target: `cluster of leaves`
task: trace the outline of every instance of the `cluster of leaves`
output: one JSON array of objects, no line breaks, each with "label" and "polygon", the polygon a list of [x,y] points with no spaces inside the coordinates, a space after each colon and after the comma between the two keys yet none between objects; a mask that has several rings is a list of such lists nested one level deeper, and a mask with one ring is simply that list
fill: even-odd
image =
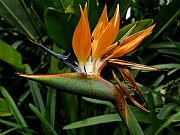
[{"label": "cluster of leaves", "polygon": [[[71,70],[60,61],[48,55],[44,52],[36,45],[29,40],[38,42],[58,53],[63,54],[70,54],[72,62],[76,60],[72,50],[71,43],[73,32],[80,17],[79,4],[84,5],[86,0],[31,0],[27,1],[21,0],[0,0],[0,15],[1,17],[0,24],[0,89],[1,93],[0,98],[0,134],[53,134],[51,135],[64,134],[72,135],[81,134],[100,134],[105,135],[128,134],[119,117],[111,103],[104,101],[73,95],[61,92],[55,89],[44,86],[32,81],[16,77],[14,73],[19,72],[31,74],[34,73],[56,73],[71,72]],[[105,4],[107,4],[109,18],[113,15],[116,6],[119,2],[121,17],[121,29],[117,38],[125,34],[133,25],[135,21],[140,21],[135,31],[141,30],[155,22],[156,26],[152,34],[134,51],[122,58],[134,62],[146,64],[166,69],[165,71],[153,73],[134,71],[134,75],[140,87],[147,99],[148,108],[151,113],[147,113],[131,105],[128,105],[139,123],[143,131],[137,134],[157,135],[160,134],[179,134],[178,129],[180,118],[180,80],[178,75],[180,67],[180,46],[179,27],[180,23],[179,19],[180,11],[179,7],[180,1],[178,0],[168,1],[164,0],[147,0],[143,1],[139,0],[112,0],[104,1],[88,0],[90,26],[92,31],[95,26]],[[131,7],[131,14],[130,18],[126,19],[126,10]],[[102,72],[106,79],[112,79],[107,77],[107,72]],[[131,132],[135,132],[136,128],[135,125]]]}]

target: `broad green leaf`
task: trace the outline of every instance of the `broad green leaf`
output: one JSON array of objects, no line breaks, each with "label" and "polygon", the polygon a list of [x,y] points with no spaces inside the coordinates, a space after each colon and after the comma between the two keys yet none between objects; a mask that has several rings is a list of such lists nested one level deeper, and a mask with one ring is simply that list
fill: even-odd
[{"label": "broad green leaf", "polygon": [[48,133],[49,134],[54,135],[58,135],[54,129],[53,128],[43,116],[34,105],[30,104],[29,105],[30,108],[34,113],[40,120],[46,129],[46,130]]},{"label": "broad green leaf", "polygon": [[155,134],[155,135],[159,135],[157,134],[172,123],[175,122],[180,122],[180,112],[177,112],[177,113],[173,115],[169,118],[168,117],[167,121],[165,121],[157,131]]},{"label": "broad green leaf", "polygon": [[12,114],[10,111],[8,103],[5,99],[0,98],[0,117],[11,116]]},{"label": "broad green leaf", "polygon": [[21,54],[14,49],[9,45],[3,41],[1,39],[0,41],[0,60],[1,60],[11,65],[11,66],[19,71],[23,72],[25,68],[23,64],[22,63],[22,58]]},{"label": "broad green leaf", "polygon": [[135,22],[132,23],[127,25],[122,28],[120,28],[119,32],[116,38],[115,42],[119,40],[124,36],[122,35],[125,35],[128,31],[129,30],[137,23],[138,24],[132,32],[131,34],[135,33],[139,31],[143,30],[149,26],[151,26],[153,24],[153,20],[151,19],[143,19],[145,20],[141,20],[139,23],[139,21]]},{"label": "broad green leaf", "polygon": [[65,13],[51,8],[48,8],[45,12],[45,23],[49,36],[54,40],[57,45],[63,49],[67,49],[71,48],[71,42],[72,36],[76,23],[77,22],[73,19],[73,15],[69,13]]},{"label": "broad green leaf", "polygon": [[30,5],[32,1],[34,7],[39,14],[43,15],[45,10],[49,7],[51,7],[58,10],[58,11],[65,12],[75,12],[73,11],[77,9],[74,9],[74,6],[77,2],[78,8],[79,10],[79,5],[81,0],[32,0],[30,1],[29,2]]},{"label": "broad green leaf", "polygon": [[[39,14],[43,15],[46,8],[51,7],[52,7],[61,11],[64,11],[65,9],[65,5],[64,5],[62,0],[33,0],[29,1],[29,4],[31,4],[31,2],[32,2],[35,9]],[[28,4],[28,1],[27,2]]]},{"label": "broad green leaf", "polygon": [[27,13],[21,4],[19,0],[0,0],[0,16],[1,16],[6,19],[6,21],[10,23],[12,25],[22,33],[24,34],[28,37],[35,40],[38,37],[33,25],[32,24],[27,14]]},{"label": "broad green leaf", "polygon": [[[28,127],[27,124],[19,110],[12,98],[9,94],[5,88],[0,86],[0,90],[2,94],[6,99],[8,103],[10,109],[18,124],[19,125],[23,127],[21,128],[27,128]],[[32,135],[31,134],[30,132],[25,132],[27,131],[23,132],[28,135]]]}]

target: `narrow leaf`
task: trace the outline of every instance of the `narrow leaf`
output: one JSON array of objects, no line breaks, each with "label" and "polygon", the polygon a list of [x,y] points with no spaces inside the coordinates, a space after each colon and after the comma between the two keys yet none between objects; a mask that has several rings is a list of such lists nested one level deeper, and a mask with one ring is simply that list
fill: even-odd
[{"label": "narrow leaf", "polygon": [[84,127],[98,124],[112,122],[117,121],[121,121],[121,120],[118,114],[106,114],[104,115],[91,117],[91,118],[84,119],[84,120],[72,123],[63,127],[63,129],[71,129]]},{"label": "narrow leaf", "polygon": [[53,128],[42,115],[38,110],[36,107],[31,104],[29,104],[30,109],[31,109],[40,120],[48,132],[49,134],[54,135],[58,135],[54,129]]},{"label": "narrow leaf", "polygon": [[4,17],[9,23],[15,27],[21,32],[27,36],[32,39],[36,39],[37,38],[37,34],[27,15],[25,11],[21,5],[21,3],[17,0],[10,0],[12,1],[6,0],[0,0],[0,16]]},{"label": "narrow leaf", "polygon": [[180,122],[180,112],[177,112],[177,113],[173,115],[169,118],[167,119],[169,120],[165,121],[157,131],[155,134],[156,135],[158,135],[158,133],[168,126],[173,122]]},{"label": "narrow leaf", "polygon": [[[119,114],[115,113],[116,114],[106,114],[98,116],[91,117],[80,121],[74,122],[63,127],[63,129],[69,129],[80,128],[93,125],[101,124],[105,123],[122,121],[120,117],[119,118]],[[140,111],[136,110],[138,109],[133,109],[131,106],[131,109],[134,115],[137,120],[137,121],[145,123],[150,123],[150,120],[148,116],[149,116],[148,113],[147,113]]]},{"label": "narrow leaf", "polygon": [[[28,80],[28,83],[32,94],[33,98],[34,101],[36,106],[40,112],[44,115],[45,111],[45,107],[44,104],[40,91],[40,89],[37,82],[31,81],[33,80]],[[33,73],[29,65],[25,65],[26,69],[26,71],[25,72],[29,74],[32,74]]]},{"label": "narrow leaf", "polygon": [[27,127],[27,125],[23,117],[18,108],[9,94],[6,90],[6,89],[0,86],[0,89],[4,97],[6,98],[10,108],[15,118],[19,125],[21,125],[23,127]]}]

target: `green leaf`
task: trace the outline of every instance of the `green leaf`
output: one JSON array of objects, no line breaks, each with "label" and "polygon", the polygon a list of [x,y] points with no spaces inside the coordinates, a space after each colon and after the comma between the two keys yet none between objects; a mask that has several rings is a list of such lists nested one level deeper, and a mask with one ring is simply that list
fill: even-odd
[{"label": "green leaf", "polygon": [[63,49],[67,49],[71,48],[71,41],[74,29],[77,21],[74,20],[76,20],[73,16],[73,15],[69,13],[65,13],[51,8],[48,8],[45,12],[45,23],[49,36],[54,40],[57,45],[58,46]]},{"label": "green leaf", "polygon": [[95,99],[84,97],[83,98],[84,100],[90,102],[97,104],[101,104],[109,106],[109,107],[114,108],[113,104],[111,103],[112,102],[106,101]]},{"label": "green leaf", "polygon": [[46,129],[48,133],[49,134],[54,135],[58,135],[54,129],[53,128],[48,122],[42,115],[34,105],[30,104],[29,105],[30,108],[34,113],[40,120]]},{"label": "green leaf", "polygon": [[162,75],[161,75],[153,82],[152,86],[155,87],[156,87],[164,80],[165,76],[163,73]]},{"label": "green leaf", "polygon": [[178,42],[172,42],[174,43],[168,42],[160,42],[156,43],[150,44],[150,46],[148,46],[148,49],[156,49],[154,50],[161,49],[177,49],[178,47],[179,45],[180,47],[180,43]]},{"label": "green leaf", "polygon": [[5,99],[0,98],[0,107],[1,105],[0,110],[0,116],[3,117],[7,116],[11,116],[12,114],[10,111],[8,103]]},{"label": "green leaf", "polygon": [[22,63],[22,58],[21,54],[14,49],[9,45],[3,41],[1,39],[0,41],[0,60],[1,60],[11,65],[11,66],[19,71],[23,72],[25,68],[23,64]]},{"label": "green leaf", "polygon": [[[41,93],[39,92],[41,91],[38,85],[38,83],[31,80],[28,80],[28,83],[32,94],[33,98],[34,101],[36,106],[38,109],[42,114],[43,116],[45,112],[45,108]],[[29,65],[26,64],[25,67],[26,67],[26,71],[24,71],[28,74],[33,74],[33,73]]]},{"label": "green leaf", "polygon": [[179,9],[180,1],[178,0],[173,0],[173,1],[168,4],[168,5],[164,7],[154,19],[154,21],[156,24],[155,28],[154,28],[152,33],[145,41],[141,46],[141,50],[143,53],[143,51],[147,46],[150,42],[151,42],[163,31],[173,22],[174,22],[179,15],[180,13],[180,7]]},{"label": "green leaf", "polygon": [[5,88],[0,86],[0,89],[3,95],[6,99],[9,105],[9,107],[11,111],[19,125],[23,126],[21,127],[26,127],[27,129],[27,125],[23,117],[18,108],[9,94],[6,90]]},{"label": "green leaf", "polygon": [[43,15],[44,12],[46,8],[51,7],[53,7],[61,11],[64,11],[65,10],[65,6],[63,2],[65,1],[59,0],[32,0],[28,3],[31,4],[30,2],[32,2],[34,7],[35,7],[35,10],[42,15]]},{"label": "green leaf", "polygon": [[[105,115],[91,117],[80,121],[74,122],[63,127],[63,129],[69,129],[80,128],[88,126],[100,124],[112,122],[121,121],[121,119],[118,114],[103,114]],[[150,120],[148,116],[149,116],[148,113],[143,112],[139,110],[138,111],[136,107],[136,110],[135,107],[129,107],[131,108],[134,115],[137,120],[137,121],[145,123],[150,123]]]},{"label": "green leaf", "polygon": [[163,107],[160,111],[158,115],[158,118],[162,120],[169,118],[168,117],[171,113],[178,105],[174,103],[169,103],[164,106]]},{"label": "green leaf", "polygon": [[125,108],[126,107],[125,111],[126,110],[127,123],[128,129],[131,135],[144,135],[144,134],[140,126],[137,121],[137,120],[134,116],[128,105],[126,104]]},{"label": "green leaf", "polygon": [[154,91],[152,92],[160,96],[164,97],[169,100],[179,105],[180,105],[180,101],[176,99],[174,99],[174,97],[170,95],[166,94],[163,94],[159,92]]},{"label": "green leaf", "polygon": [[[175,0],[173,1],[163,9],[160,12],[155,18],[156,27],[155,27],[154,31],[151,36],[152,38],[151,40],[155,39],[163,30],[167,27],[179,16],[180,12],[180,7],[179,9],[180,2],[179,0]],[[166,17],[163,16],[167,15],[166,16]]]},{"label": "green leaf", "polygon": [[0,119],[0,123],[1,123],[8,126],[16,128],[22,128],[22,126],[13,122],[5,120]]},{"label": "green leaf", "polygon": [[19,0],[0,0],[0,16],[4,17],[6,20],[7,21],[21,32],[24,34],[28,37],[35,40],[38,37],[36,32],[27,14],[26,15],[26,11],[23,8]]},{"label": "green leaf", "polygon": [[174,68],[180,68],[180,64],[176,63],[170,63],[166,64],[163,64],[153,65],[158,68],[163,68],[161,69],[165,68],[169,69]]},{"label": "green leaf", "polygon": [[169,120],[165,121],[157,131],[155,134],[155,135],[159,135],[157,134],[172,123],[175,122],[180,122],[180,112],[177,112],[177,113],[173,115],[169,118],[167,119]]},{"label": "green leaf", "polygon": [[84,127],[98,124],[106,123],[110,122],[121,121],[121,120],[118,114],[106,114],[104,115],[91,117],[77,122],[72,123],[63,127],[63,129],[71,129]]},{"label": "green leaf", "polygon": [[152,129],[150,129],[152,135],[153,134],[154,134],[160,126],[159,121],[156,114],[155,110],[155,106],[153,97],[152,93],[149,93],[148,96],[148,108],[150,112],[150,116]]}]

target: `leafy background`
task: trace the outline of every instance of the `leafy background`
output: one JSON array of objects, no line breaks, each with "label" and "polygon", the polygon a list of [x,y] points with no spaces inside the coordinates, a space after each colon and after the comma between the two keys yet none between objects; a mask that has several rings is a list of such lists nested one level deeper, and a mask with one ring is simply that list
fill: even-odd
[{"label": "leafy background", "polygon": [[[73,32],[80,16],[79,9],[79,4],[84,5],[86,0],[31,0],[27,1],[23,0],[0,0],[0,89],[1,93],[0,98],[0,134],[24,134],[81,135],[97,134],[108,135],[110,134],[115,135],[120,134],[125,135],[129,133],[122,123],[112,104],[108,102],[64,93],[41,84],[20,78],[15,75],[17,72],[26,73],[58,73],[71,72],[71,70],[60,61],[52,57],[36,45],[28,40],[32,40],[42,44],[55,52],[62,54],[70,54],[71,61],[77,61],[72,51],[71,43]],[[141,134],[150,135],[178,135],[180,123],[180,80],[179,76],[180,62],[180,17],[180,0],[174,0],[109,0],[105,1],[101,0],[89,0],[89,16],[91,31],[94,28],[105,4],[107,5],[108,11],[108,17],[111,18],[115,10],[117,4],[119,3],[121,16],[121,28],[117,40],[125,34],[129,30],[135,21],[140,21],[138,27],[134,30],[139,31],[156,22],[156,26],[151,35],[134,51],[121,58],[130,61],[159,67],[166,70],[159,72],[145,72],[133,71],[136,81],[147,99],[148,108],[151,113],[147,113],[135,107],[128,102],[130,108],[143,131]],[[108,68],[103,71],[103,77],[110,80],[106,71]],[[126,19],[126,12],[130,8],[131,16]],[[135,126],[132,130],[136,130]]]}]

